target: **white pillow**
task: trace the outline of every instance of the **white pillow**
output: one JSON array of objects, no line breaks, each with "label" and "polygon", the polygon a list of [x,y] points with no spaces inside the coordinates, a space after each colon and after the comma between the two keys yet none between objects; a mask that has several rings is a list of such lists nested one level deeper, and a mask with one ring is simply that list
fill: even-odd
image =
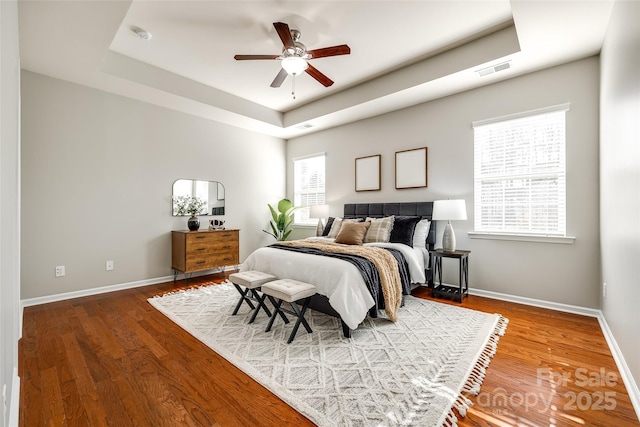
[{"label": "white pillow", "polygon": [[330,230],[327,236],[327,237],[332,238],[336,238],[338,233],[341,226],[342,218],[338,217],[335,217]]},{"label": "white pillow", "polygon": [[426,239],[429,232],[430,226],[430,220],[426,219],[421,219],[416,225],[413,236],[413,247],[426,248]]}]

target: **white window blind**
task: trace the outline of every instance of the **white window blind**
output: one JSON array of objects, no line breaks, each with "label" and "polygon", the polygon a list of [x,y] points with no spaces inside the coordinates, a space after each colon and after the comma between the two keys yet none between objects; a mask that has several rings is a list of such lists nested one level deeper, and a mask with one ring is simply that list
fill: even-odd
[{"label": "white window blind", "polygon": [[504,119],[474,123],[474,227],[476,232],[557,236],[566,236],[566,199],[565,116],[568,106],[558,106],[528,114]]},{"label": "white window blind", "polygon": [[325,155],[323,153],[302,158],[294,159],[294,206],[304,206],[304,208],[296,210],[294,214],[294,223],[300,225],[317,225],[319,219],[309,219],[309,205],[325,204]]}]

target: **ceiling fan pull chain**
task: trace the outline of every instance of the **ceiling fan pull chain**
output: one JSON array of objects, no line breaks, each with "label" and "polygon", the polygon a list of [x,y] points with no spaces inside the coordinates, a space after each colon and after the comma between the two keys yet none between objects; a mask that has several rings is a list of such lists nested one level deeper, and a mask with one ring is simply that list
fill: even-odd
[{"label": "ceiling fan pull chain", "polygon": [[293,75],[292,78],[292,96],[294,100],[296,99],[295,94],[295,75]]}]

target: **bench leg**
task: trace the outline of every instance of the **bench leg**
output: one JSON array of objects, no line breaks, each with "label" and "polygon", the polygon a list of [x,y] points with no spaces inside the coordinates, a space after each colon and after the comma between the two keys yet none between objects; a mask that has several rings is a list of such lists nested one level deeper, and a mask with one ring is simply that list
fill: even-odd
[{"label": "bench leg", "polygon": [[[283,320],[285,324],[289,324],[289,320],[284,313],[279,307],[281,306],[282,302],[282,301],[273,297],[269,295],[267,295],[267,296],[274,308],[274,310],[277,304],[278,308],[274,311],[277,312]],[[275,313],[271,316],[275,318],[276,313]],[[280,302],[279,304],[277,303]]]},{"label": "bench leg", "polygon": [[233,284],[241,296],[233,312],[232,311],[232,315],[236,315],[243,302],[245,302],[249,305],[252,310],[255,310],[255,308],[251,301],[250,297],[248,296],[251,290],[249,289],[244,289],[235,283]]},{"label": "bench leg", "polygon": [[258,305],[255,309],[248,323],[250,324],[254,322],[260,309],[264,310],[267,316],[271,317],[272,315],[271,311],[269,310],[264,302],[266,297],[264,294],[261,296],[256,289],[252,289],[251,291],[255,300]]},{"label": "bench leg", "polygon": [[297,316],[297,320],[294,326],[291,334],[287,342],[288,343],[292,342],[296,334],[301,322],[309,334],[313,332],[312,331],[305,318],[304,319],[304,315],[308,307],[311,297],[307,297],[304,301],[301,309],[297,306],[296,302],[291,302],[291,306],[293,310]]},{"label": "bench leg", "polygon": [[279,315],[284,319],[285,324],[289,324],[289,320],[281,310],[281,306],[284,301],[277,299],[277,300],[270,296],[268,296],[274,306],[274,311],[265,329],[265,333],[270,331],[277,316]]}]

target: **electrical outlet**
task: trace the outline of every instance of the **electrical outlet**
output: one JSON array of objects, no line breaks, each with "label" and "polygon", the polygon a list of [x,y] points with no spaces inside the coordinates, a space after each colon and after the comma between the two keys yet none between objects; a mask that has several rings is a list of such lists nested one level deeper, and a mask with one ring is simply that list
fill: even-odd
[{"label": "electrical outlet", "polygon": [[55,269],[55,276],[57,277],[61,277],[65,276],[66,272],[65,271],[65,266],[63,265],[61,266],[56,266]]},{"label": "electrical outlet", "polygon": [[606,298],[607,288],[607,283],[605,282],[603,282],[602,293],[603,291],[603,298]]},{"label": "electrical outlet", "polygon": [[114,269],[114,261],[112,260],[107,260],[105,264],[105,269],[108,271],[110,271]]}]

